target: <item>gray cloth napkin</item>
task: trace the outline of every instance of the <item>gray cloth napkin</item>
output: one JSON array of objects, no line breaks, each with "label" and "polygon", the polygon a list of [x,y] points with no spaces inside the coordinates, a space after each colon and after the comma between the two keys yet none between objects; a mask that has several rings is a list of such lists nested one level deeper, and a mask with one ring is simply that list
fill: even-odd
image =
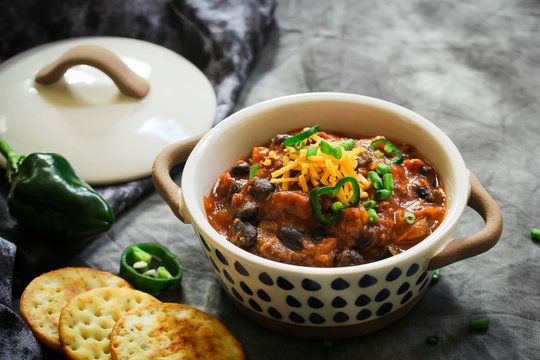
[{"label": "gray cloth napkin", "polygon": [[[136,38],[159,44],[179,53],[200,68],[213,84],[217,97],[217,112],[215,123],[219,122],[230,113],[273,24],[275,0],[231,0],[211,1],[189,0],[98,0],[89,2],[85,0],[62,0],[45,2],[37,0],[15,1],[0,0],[0,62],[27,49],[56,40],[85,36],[116,36]],[[24,231],[10,215],[6,199],[8,190],[4,170],[0,170],[0,235],[7,239],[0,241],[0,359],[38,359],[42,357],[42,352],[29,330],[17,314],[10,310],[12,279],[20,289],[32,278],[47,270],[62,266],[83,245],[54,245]],[[146,196],[153,188],[150,177],[117,185],[96,188],[112,207],[117,217]],[[15,243],[18,249],[15,261]]]},{"label": "gray cloth napkin", "polygon": [[42,354],[40,346],[31,332],[26,326],[18,314],[11,310],[12,280],[14,262],[16,250],[15,245],[0,237],[0,359],[6,360],[13,359],[42,359]]}]

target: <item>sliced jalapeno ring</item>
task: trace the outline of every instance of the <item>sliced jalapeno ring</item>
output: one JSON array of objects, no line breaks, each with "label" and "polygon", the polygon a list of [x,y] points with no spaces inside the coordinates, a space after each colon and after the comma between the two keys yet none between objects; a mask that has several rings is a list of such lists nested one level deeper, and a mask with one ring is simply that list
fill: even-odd
[{"label": "sliced jalapeno ring", "polygon": [[[358,205],[360,200],[360,188],[357,180],[352,177],[344,177],[338,181],[334,187],[318,187],[313,189],[310,194],[310,200],[312,207],[314,218],[320,223],[324,225],[333,225],[337,220],[342,209],[353,207]],[[323,214],[321,204],[319,200],[320,196],[325,195],[334,198],[340,190],[348,182],[352,187],[352,192],[353,194],[350,200],[350,204],[347,206],[339,202],[334,202],[331,207],[332,213],[329,217]]]},{"label": "sliced jalapeno ring", "polygon": [[[129,247],[125,249],[121,257],[120,268],[120,276],[127,281],[137,289],[151,294],[156,295],[166,290],[178,287],[181,281],[183,271],[182,266],[178,258],[163,245],[156,243],[140,243]],[[134,268],[135,263],[138,267],[142,264],[136,264],[141,261],[145,261],[151,267],[150,259],[156,259],[159,265],[156,269],[146,267],[144,270]]]}]

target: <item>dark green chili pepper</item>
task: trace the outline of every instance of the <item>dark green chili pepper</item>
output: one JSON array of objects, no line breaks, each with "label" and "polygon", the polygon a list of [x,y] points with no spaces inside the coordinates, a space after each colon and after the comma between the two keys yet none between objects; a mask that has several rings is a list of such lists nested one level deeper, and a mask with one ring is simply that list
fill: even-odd
[{"label": "dark green chili pepper", "polygon": [[380,145],[384,145],[383,149],[384,153],[394,156],[388,161],[391,163],[399,163],[403,162],[403,156],[400,150],[392,143],[388,140],[384,138],[381,138],[374,141],[369,145],[368,150],[375,151],[379,149]]},{"label": "dark green chili pepper", "polygon": [[293,146],[298,143],[308,138],[312,135],[316,134],[319,130],[319,125],[316,125],[306,130],[287,139],[283,141],[283,145],[286,146]]},{"label": "dark green chili pepper", "polygon": [[[344,177],[338,181],[334,187],[318,187],[313,189],[310,193],[310,201],[312,206],[313,214],[317,221],[324,225],[333,225],[337,220],[342,209],[353,207],[358,205],[360,200],[360,188],[357,180],[352,177]],[[319,200],[319,196],[325,195],[334,198],[340,190],[346,183],[351,183],[353,194],[349,205],[347,206],[339,202],[334,202],[331,208],[332,214],[329,216],[324,215],[322,211],[322,207]]]},{"label": "dark green chili pepper", "polygon": [[[157,243],[142,243],[126,248],[122,254],[120,266],[120,276],[127,281],[137,289],[155,295],[160,293],[168,289],[174,289],[180,284],[183,272],[181,264],[177,257],[164,246]],[[140,262],[145,262],[144,272],[139,271],[137,266],[133,266]],[[157,268],[153,268],[154,262],[158,263]]]},{"label": "dark green chili pepper", "polygon": [[114,213],[107,203],[93,188],[77,175],[67,160],[59,154],[51,153],[32,153],[25,156],[14,152],[4,139],[0,138],[0,152],[7,160],[6,178],[10,187],[8,193],[7,200],[10,212],[22,226],[28,229],[40,232],[59,240],[82,240],[99,234],[109,229],[115,219]]}]

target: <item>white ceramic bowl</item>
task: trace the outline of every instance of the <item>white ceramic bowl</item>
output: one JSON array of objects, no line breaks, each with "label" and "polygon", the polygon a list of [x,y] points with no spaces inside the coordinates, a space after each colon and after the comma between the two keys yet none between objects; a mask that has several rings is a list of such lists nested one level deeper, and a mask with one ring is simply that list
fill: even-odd
[{"label": "white ceramic bowl", "polygon": [[[486,251],[498,241],[502,228],[502,219],[499,208],[466,167],[455,145],[440,129],[423,117],[402,107],[382,100],[358,95],[335,93],[311,93],[288,96],[263,102],[246,108],[230,116],[211,130],[196,144],[185,165],[180,189],[170,178],[169,171],[172,166],[185,160],[195,142],[175,144],[164,150],[155,161],[153,174],[156,187],[178,217],[185,222],[190,222],[199,236],[204,253],[212,263],[223,287],[235,305],[244,313],[267,327],[296,336],[316,338],[336,338],[356,336],[380,329],[407,313],[416,303],[427,288],[432,270]],[[315,268],[285,264],[259,257],[237,247],[215,231],[207,220],[203,201],[220,175],[228,169],[238,160],[247,156],[252,147],[266,143],[275,135],[318,123],[324,131],[371,136],[382,135],[412,144],[437,168],[444,183],[448,199],[448,209],[444,221],[430,236],[412,248],[398,255],[375,262],[357,266],[334,268]],[[455,240],[451,237],[467,204],[484,216],[487,225],[479,234]]]}]

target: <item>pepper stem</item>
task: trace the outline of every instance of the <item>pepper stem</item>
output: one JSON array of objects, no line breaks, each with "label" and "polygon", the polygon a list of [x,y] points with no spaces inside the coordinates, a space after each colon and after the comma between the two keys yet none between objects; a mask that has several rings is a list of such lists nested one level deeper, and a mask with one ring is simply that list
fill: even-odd
[{"label": "pepper stem", "polygon": [[6,171],[6,177],[10,185],[14,176],[18,171],[20,165],[26,156],[19,154],[15,153],[10,146],[5,140],[4,138],[0,137],[0,153],[5,157],[7,162]]}]

